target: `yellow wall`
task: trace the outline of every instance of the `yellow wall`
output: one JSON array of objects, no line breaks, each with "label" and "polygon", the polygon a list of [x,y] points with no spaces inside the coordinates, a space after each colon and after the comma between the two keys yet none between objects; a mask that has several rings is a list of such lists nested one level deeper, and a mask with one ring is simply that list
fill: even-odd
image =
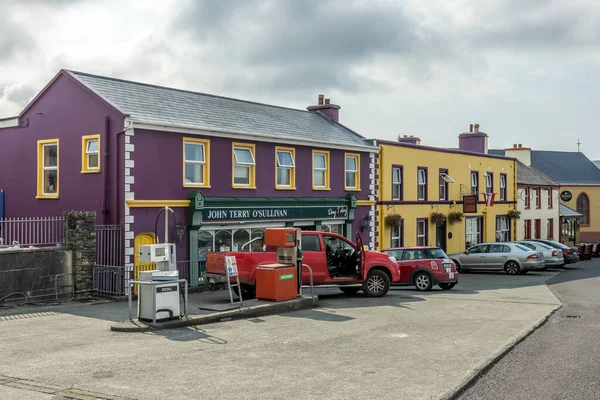
[{"label": "yellow wall", "polygon": [[580,193],[586,193],[589,199],[590,217],[590,225],[581,225],[580,230],[583,232],[600,232],[600,185],[589,185],[585,186],[560,186],[560,192],[567,190],[572,193],[572,199],[567,202],[561,201],[561,203],[577,211],[577,199]]},{"label": "yellow wall", "polygon": [[[484,170],[493,173],[493,185],[497,203],[488,208],[484,203],[479,203],[477,213],[473,214],[464,214],[464,217],[483,216],[484,241],[496,241],[496,215],[507,215],[508,209],[515,209],[516,177],[516,166],[514,160],[444,151],[430,147],[419,148],[380,143],[379,162],[379,182],[378,229],[377,233],[378,251],[390,246],[390,228],[384,224],[385,215],[392,213],[400,214],[404,221],[404,246],[416,245],[416,218],[430,218],[431,212],[440,212],[444,214],[454,211],[462,212],[462,193],[469,194],[471,171],[479,171],[479,193],[485,192],[485,183]],[[463,217],[463,221],[453,224],[446,223],[446,249],[449,254],[465,250],[465,221]],[[392,165],[401,165],[403,169],[403,192],[404,196],[402,201],[392,201]],[[428,200],[417,202],[417,167],[428,167]],[[456,182],[448,184],[447,202],[439,202],[439,169],[448,169],[448,175]],[[500,173],[505,173],[507,177],[507,203],[499,203]],[[428,221],[428,245],[436,245],[436,225]],[[515,239],[516,221],[511,221],[511,239]],[[479,201],[483,202],[485,196],[479,195]],[[448,238],[448,232],[452,232],[452,239]]]}]

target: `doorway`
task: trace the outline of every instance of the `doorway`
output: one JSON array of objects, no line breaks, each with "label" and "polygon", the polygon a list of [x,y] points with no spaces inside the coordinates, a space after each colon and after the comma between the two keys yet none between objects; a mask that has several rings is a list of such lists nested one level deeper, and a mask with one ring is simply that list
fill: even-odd
[{"label": "doorway", "polygon": [[442,248],[445,253],[446,249],[446,223],[442,223],[444,224],[436,224],[436,246]]}]

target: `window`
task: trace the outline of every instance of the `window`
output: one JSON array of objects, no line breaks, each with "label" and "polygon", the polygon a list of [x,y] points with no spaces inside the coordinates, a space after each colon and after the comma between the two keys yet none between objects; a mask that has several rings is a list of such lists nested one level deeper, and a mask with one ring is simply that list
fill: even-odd
[{"label": "window", "polygon": [[255,184],[255,145],[249,144],[233,143],[233,188],[244,188],[255,189]]},{"label": "window", "polygon": [[209,187],[209,148],[210,144],[209,140],[190,138],[183,137],[183,158],[184,162],[183,171],[183,187]]},{"label": "window", "polygon": [[313,151],[313,190],[329,190],[329,152],[323,151]]},{"label": "window", "polygon": [[525,204],[525,209],[529,209],[530,207],[530,190],[528,186],[524,191],[525,199],[524,198]]},{"label": "window", "polygon": [[535,228],[534,235],[535,239],[541,239],[541,219],[535,219]]},{"label": "window", "polygon": [[37,198],[58,198],[59,192],[59,139],[52,139],[50,140],[41,140],[37,142],[38,161],[37,162],[38,169],[37,176]]},{"label": "window", "polygon": [[360,190],[360,175],[359,171],[360,161],[360,154],[345,153],[345,190]]},{"label": "window", "polygon": [[524,223],[524,239],[531,239],[531,220],[525,220]]},{"label": "window", "polygon": [[276,147],[276,189],[295,189],[295,148]]},{"label": "window", "polygon": [[439,178],[439,200],[442,201],[448,200],[448,170],[442,169],[440,169]]},{"label": "window", "polygon": [[552,188],[548,188],[547,190],[546,188],[547,194],[547,201],[548,209],[552,209],[553,207],[553,193]]},{"label": "window", "polygon": [[466,217],[465,220],[465,232],[466,236],[465,239],[466,247],[468,248],[474,245],[482,242],[482,219],[479,217]]},{"label": "window", "polygon": [[427,219],[418,219],[417,222],[417,236],[416,245],[419,246],[426,246],[427,244]]},{"label": "window", "polygon": [[491,194],[494,192],[493,185],[493,173],[487,172],[486,175],[486,194]]},{"label": "window", "polygon": [[265,249],[261,244],[260,238],[264,235],[264,228],[255,228],[253,229],[213,230],[202,230],[198,232],[198,261],[205,262],[207,253],[215,251],[231,251],[231,249],[238,249],[232,251],[249,252],[263,252]]},{"label": "window", "polygon": [[403,200],[403,187],[402,183],[403,171],[402,167],[392,167],[392,200]]},{"label": "window", "polygon": [[100,172],[100,135],[89,135],[82,137],[82,173],[96,173]]},{"label": "window", "polygon": [[502,201],[506,201],[507,199],[506,183],[506,178],[507,178],[506,174],[501,174],[500,177],[500,200]]},{"label": "window", "polygon": [[540,190],[541,190],[539,187],[534,189],[535,200],[536,208],[539,209],[541,208],[541,199]]},{"label": "window", "polygon": [[313,251],[320,252],[321,248],[320,239],[318,235],[302,235],[301,247],[302,251]]},{"label": "window", "polygon": [[479,198],[479,187],[478,189],[479,181],[479,177],[478,172],[471,172],[471,194],[473,195],[477,195]]},{"label": "window", "polygon": [[584,193],[582,193],[578,196],[577,201],[577,211],[582,214],[583,214],[583,218],[582,216],[580,224],[583,225],[589,225],[589,200],[588,196]]},{"label": "window", "polygon": [[402,247],[403,245],[403,223],[400,224],[402,225],[396,227],[392,227],[390,228],[391,246],[389,247]]},{"label": "window", "polygon": [[486,253],[487,249],[490,246],[488,245],[478,245],[480,246],[475,246],[471,247],[467,246],[469,254],[475,254]]},{"label": "window", "polygon": [[510,247],[505,245],[498,244],[488,245],[487,253],[506,253],[510,252]]},{"label": "window", "polygon": [[552,219],[547,219],[547,239],[552,240],[554,237],[554,219],[550,218]]},{"label": "window", "polygon": [[343,232],[344,224],[342,223],[334,224],[336,223],[328,223],[326,224],[322,224],[321,227],[321,231],[326,232],[334,233],[342,235],[344,234]]},{"label": "window", "polygon": [[425,168],[418,168],[418,187],[417,200],[427,200],[427,169]]},{"label": "window", "polygon": [[510,241],[510,227],[509,220],[507,216],[496,216],[496,241],[501,242],[505,242]]}]

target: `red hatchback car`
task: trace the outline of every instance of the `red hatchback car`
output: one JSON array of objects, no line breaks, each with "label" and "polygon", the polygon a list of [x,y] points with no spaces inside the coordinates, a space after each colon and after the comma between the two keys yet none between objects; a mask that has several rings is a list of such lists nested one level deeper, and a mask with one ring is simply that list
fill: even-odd
[{"label": "red hatchback car", "polygon": [[451,290],[458,282],[459,275],[454,264],[440,247],[415,246],[417,247],[405,247],[385,249],[383,252],[395,257],[399,266],[400,272],[400,281],[392,285],[398,286],[415,286],[418,291],[429,291],[434,285],[438,285],[442,290]]}]

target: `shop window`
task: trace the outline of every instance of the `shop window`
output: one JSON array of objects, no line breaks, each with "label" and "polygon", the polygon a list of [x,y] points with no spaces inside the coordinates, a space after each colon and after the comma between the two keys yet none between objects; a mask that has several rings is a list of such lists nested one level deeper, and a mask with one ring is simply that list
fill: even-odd
[{"label": "shop window", "polygon": [[345,153],[345,190],[360,190],[360,175],[359,171],[360,161],[360,154]]},{"label": "shop window", "polygon": [[198,231],[198,260],[205,263],[206,259],[207,253],[214,251],[214,233],[207,231]]},{"label": "shop window", "polygon": [[264,234],[264,229],[262,228],[255,228],[257,229],[252,229],[250,230],[251,240],[253,240],[250,247],[250,251],[255,252],[260,252],[264,251],[263,243],[259,240],[258,239],[262,237]]},{"label": "shop window", "polygon": [[255,189],[255,145],[251,144],[247,144],[233,143],[233,187],[236,188]]},{"label": "shop window", "polygon": [[509,220],[507,216],[497,216],[496,219],[496,241],[501,242],[505,242],[510,241],[510,225]]},{"label": "shop window", "polygon": [[[207,231],[202,230],[198,232],[198,261],[206,261],[206,254],[209,252],[230,251],[249,252],[263,252],[265,249],[260,239],[264,234],[264,228],[257,228],[253,229],[220,230],[216,231],[213,230]],[[243,248],[241,247],[253,239],[258,239]]]},{"label": "shop window", "polygon": [[100,153],[100,135],[90,135],[82,137],[82,173],[95,173],[100,172],[100,159],[99,155]]},{"label": "shop window", "polygon": [[486,194],[491,194],[494,192],[493,185],[493,173],[487,172],[486,173]]},{"label": "shop window", "polygon": [[402,227],[403,226],[395,226],[390,228],[390,245],[392,248],[401,247],[403,246]]},{"label": "shop window", "polygon": [[233,234],[233,246],[232,251],[249,251],[249,244],[242,249],[243,245],[250,242],[250,233],[244,229],[239,230],[235,230]]},{"label": "shop window", "polygon": [[392,168],[392,200],[398,200],[398,201],[403,199],[403,186],[402,182],[403,172],[403,168],[400,166]]},{"label": "shop window", "polygon": [[416,245],[419,246],[426,246],[427,244],[427,219],[418,219],[417,222],[417,236]]},{"label": "shop window", "polygon": [[322,224],[321,231],[326,232],[334,233],[338,234],[343,235],[343,224]]},{"label": "shop window", "polygon": [[580,224],[583,225],[589,225],[589,200],[588,196],[584,193],[582,193],[578,196],[577,201],[577,211],[584,215],[581,218]]},{"label": "shop window", "polygon": [[417,173],[418,171],[418,183],[417,200],[427,200],[427,170],[424,168],[418,168]]},{"label": "shop window", "polygon": [[506,174],[501,174],[500,177],[500,200],[502,201],[506,201],[507,199],[506,193],[507,195],[506,188]]},{"label": "shop window", "polygon": [[479,176],[478,172],[471,172],[471,194],[479,197],[479,187],[478,189],[479,181]]},{"label": "shop window", "polygon": [[198,139],[194,138],[183,138],[183,156],[184,162],[183,171],[184,187],[209,187],[209,148],[210,144],[209,140]]},{"label": "shop window", "polygon": [[295,148],[276,147],[276,189],[295,189]]},{"label": "shop window", "polygon": [[313,150],[313,190],[330,190],[329,177],[329,151],[319,151]]},{"label": "shop window", "polygon": [[479,217],[466,217],[465,220],[465,233],[466,237],[465,238],[466,248],[468,248],[482,242],[482,219]]},{"label": "shop window", "polygon": [[38,159],[37,164],[38,168],[37,179],[37,198],[58,198],[59,192],[59,139],[53,139],[51,140],[41,140],[36,143],[38,147],[37,152]]}]

